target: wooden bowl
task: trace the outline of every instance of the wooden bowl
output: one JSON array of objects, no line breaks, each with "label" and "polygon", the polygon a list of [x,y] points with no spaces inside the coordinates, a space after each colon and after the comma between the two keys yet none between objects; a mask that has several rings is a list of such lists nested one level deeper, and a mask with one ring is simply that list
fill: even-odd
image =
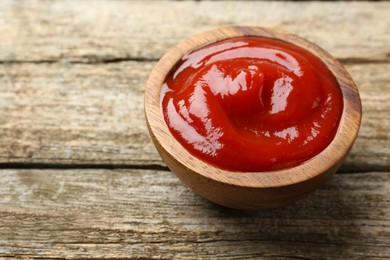
[{"label": "wooden bowl", "polygon": [[[357,136],[361,120],[361,103],[357,87],[346,69],[328,53],[315,44],[298,36],[270,29],[255,27],[229,27],[207,32],[196,36],[180,43],[163,56],[151,72],[145,91],[145,111],[148,128],[152,139],[160,155],[171,170],[184,183],[199,195],[223,206],[240,209],[253,209],[278,207],[295,201],[304,197],[322,185],[340,167],[351,148]],[[298,166],[282,170],[262,172],[238,172],[222,170],[207,163],[190,154],[172,135],[164,119],[160,105],[160,91],[166,76],[183,55],[203,45],[229,38],[243,36],[259,36],[283,40],[305,48],[321,59],[335,76],[341,88],[344,106],[339,126],[336,135],[333,140],[325,150]]]}]

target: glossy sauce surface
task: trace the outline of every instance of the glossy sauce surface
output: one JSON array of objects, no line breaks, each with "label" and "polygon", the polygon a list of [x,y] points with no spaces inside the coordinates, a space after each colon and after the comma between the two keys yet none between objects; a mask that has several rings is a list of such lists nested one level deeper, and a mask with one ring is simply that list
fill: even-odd
[{"label": "glossy sauce surface", "polygon": [[165,120],[174,137],[191,153],[201,159],[219,168],[235,171],[270,171],[296,166],[324,150],[335,136],[343,108],[343,101],[340,88],[335,78],[323,62],[309,52],[295,45],[283,41],[260,37],[240,37],[220,41],[204,46],[187,54],[181,59],[167,76],[161,91],[161,105]]}]

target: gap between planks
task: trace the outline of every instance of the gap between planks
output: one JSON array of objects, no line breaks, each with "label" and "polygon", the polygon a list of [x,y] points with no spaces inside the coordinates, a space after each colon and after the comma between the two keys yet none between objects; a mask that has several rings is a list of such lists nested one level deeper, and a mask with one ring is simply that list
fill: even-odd
[{"label": "gap between planks", "polygon": [[[0,170],[16,170],[20,169],[37,170],[41,169],[44,170],[85,170],[92,169],[115,170],[151,170],[166,171],[170,172],[170,170],[167,166],[163,165],[154,164],[144,165],[138,165],[116,164],[61,164],[39,163],[0,163]],[[363,169],[359,168],[355,169],[354,168],[350,169],[341,168],[335,173],[340,174],[361,174],[373,172],[390,172],[390,166],[379,166],[367,167]]]},{"label": "gap between planks", "polygon": [[38,163],[0,163],[0,170],[21,169],[47,169],[53,170],[62,169],[66,170],[70,169],[74,170],[95,169],[103,169],[108,170],[123,169],[146,170],[170,171],[168,167],[156,164],[144,165],[135,165],[113,164],[60,164]]},{"label": "gap between planks", "polygon": [[[36,60],[10,60],[8,61],[0,60],[0,65],[27,64],[81,64],[88,65],[88,64],[92,65],[107,64],[111,63],[132,62],[156,62],[159,60],[154,58],[136,57],[119,57],[101,58],[97,58],[86,57],[85,60],[58,59]],[[374,61],[375,62],[383,62],[381,61]],[[384,63],[389,62],[385,60]]]},{"label": "gap between planks", "polygon": [[[113,57],[107,58],[89,57],[85,57],[85,60],[81,59],[82,60],[61,59],[33,60],[7,60],[9,61],[0,60],[0,65],[29,64],[76,64],[93,65],[114,63],[129,62],[156,62],[160,59],[153,58],[137,57]],[[374,59],[360,58],[356,58],[350,57],[352,58],[335,58],[344,65],[369,64],[386,64],[390,63],[390,59]],[[390,53],[386,56],[390,57]]]}]

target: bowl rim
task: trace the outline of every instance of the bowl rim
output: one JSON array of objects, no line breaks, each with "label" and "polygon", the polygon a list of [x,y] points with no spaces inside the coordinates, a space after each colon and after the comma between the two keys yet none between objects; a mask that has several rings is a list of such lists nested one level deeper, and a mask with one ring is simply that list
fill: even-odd
[{"label": "bowl rim", "polygon": [[[208,31],[182,41],[166,53],[155,66],[151,72],[145,90],[144,102],[146,122],[153,141],[159,145],[162,149],[176,160],[190,172],[197,174],[217,182],[241,187],[266,188],[287,186],[306,181],[319,176],[338,164],[340,165],[351,148],[357,136],[361,121],[362,113],[360,97],[355,83],[345,67],[327,52],[317,45],[301,37],[275,29],[249,26],[232,26]],[[204,45],[230,38],[241,37],[264,37],[277,39],[292,43],[306,49],[322,60],[334,75],[340,86],[344,104],[342,114],[336,134],[332,141],[323,151],[297,166],[279,170],[259,172],[245,172],[224,170],[213,166],[193,155],[180,144],[171,133],[163,117],[160,100],[161,96],[161,87],[167,75],[179,60],[187,53]]]}]

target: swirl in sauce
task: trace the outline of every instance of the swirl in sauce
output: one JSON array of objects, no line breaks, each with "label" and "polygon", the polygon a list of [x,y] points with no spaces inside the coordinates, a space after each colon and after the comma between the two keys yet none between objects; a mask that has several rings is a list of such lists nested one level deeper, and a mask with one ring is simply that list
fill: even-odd
[{"label": "swirl in sauce", "polygon": [[283,41],[260,37],[239,37],[220,41],[199,48],[183,56],[167,76],[161,92],[161,105],[165,120],[174,137],[193,155],[221,169],[236,171],[268,171],[294,167],[311,158],[326,148],[335,136],[343,108],[343,101],[340,88],[334,76],[322,61],[305,49]]}]

